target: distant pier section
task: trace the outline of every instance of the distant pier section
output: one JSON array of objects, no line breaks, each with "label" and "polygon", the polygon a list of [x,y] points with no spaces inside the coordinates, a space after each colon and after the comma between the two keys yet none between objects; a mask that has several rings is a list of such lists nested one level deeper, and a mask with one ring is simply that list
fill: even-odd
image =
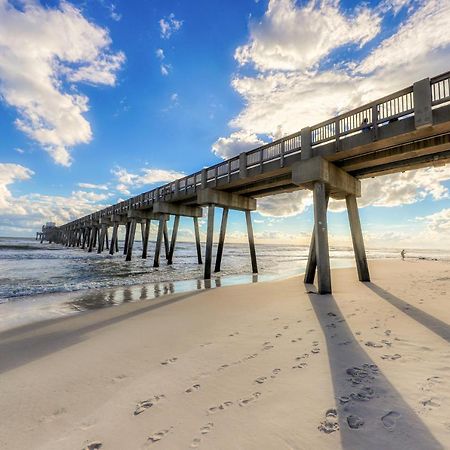
[{"label": "distant pier section", "polygon": [[[122,251],[127,261],[131,260],[136,231],[139,224],[143,246],[141,257],[147,259],[150,227],[153,222],[157,224],[157,237],[152,266],[159,267],[162,248],[167,264],[173,263],[180,217],[188,217],[192,219],[199,265],[204,263],[204,279],[212,278],[214,219],[217,208],[223,210],[214,269],[220,273],[229,209],[242,211],[246,220],[251,261],[253,274],[258,272],[251,214],[257,207],[257,198],[304,189],[313,191],[314,219],[305,283],[313,283],[317,274],[317,288],[320,295],[332,292],[330,269],[327,216],[329,198],[345,199],[347,209],[359,281],[370,281],[366,255],[357,202],[357,198],[361,195],[361,179],[425,167],[445,164],[450,161],[450,71],[436,77],[423,79],[406,88],[338,116],[229,159],[225,161],[58,227],[48,222],[35,238],[100,253],[107,251],[111,254]],[[206,248],[203,261],[198,220],[202,215],[203,207],[207,208]],[[119,227],[125,227],[125,240],[123,248],[119,250],[118,237]],[[172,215],[174,219],[170,238],[167,223]]]}]

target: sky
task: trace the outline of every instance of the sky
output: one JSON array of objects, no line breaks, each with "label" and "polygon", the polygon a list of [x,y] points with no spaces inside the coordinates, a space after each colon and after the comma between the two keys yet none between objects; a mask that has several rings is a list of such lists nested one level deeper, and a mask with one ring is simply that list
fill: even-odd
[{"label": "sky", "polygon": [[[77,1],[0,0],[0,236],[33,236],[47,220],[61,224],[150,189],[370,101],[421,80],[450,70],[450,2],[446,0],[317,1],[287,0],[198,0],[193,2],[160,0],[91,0]],[[368,247],[450,248],[450,165],[363,180],[359,211]],[[307,244],[312,230],[312,197],[308,190],[258,199],[258,211],[253,213],[256,242]],[[342,202],[332,202],[329,214],[329,229],[331,245],[347,245],[350,241],[347,217]],[[246,238],[244,213],[231,212],[227,240],[243,243]],[[193,239],[192,224],[184,218],[181,223],[180,238]]]}]

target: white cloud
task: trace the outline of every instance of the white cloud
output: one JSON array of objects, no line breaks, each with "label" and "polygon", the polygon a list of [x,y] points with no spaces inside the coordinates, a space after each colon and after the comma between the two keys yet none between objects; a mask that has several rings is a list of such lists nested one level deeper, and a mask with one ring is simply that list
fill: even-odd
[{"label": "white cloud", "polygon": [[[76,145],[90,142],[92,135],[90,124],[84,116],[88,109],[88,98],[76,91],[75,84],[81,82],[93,84],[114,85],[116,80],[116,73],[123,63],[125,58],[122,52],[113,53],[110,49],[111,41],[108,31],[85,19],[78,9],[66,2],[62,2],[57,8],[44,7],[34,0],[27,0],[19,10],[6,0],[0,0],[0,93],[4,102],[17,109],[19,116],[16,120],[16,126],[39,144],[49,153],[56,163],[67,166],[71,163],[70,149]],[[67,82],[72,84],[66,87]]]},{"label": "white cloud", "polygon": [[10,185],[22,181],[26,181],[34,175],[33,171],[23,166],[16,164],[0,163],[0,229],[16,233],[28,233],[39,230],[43,223],[51,220],[61,224],[85,215],[105,206],[99,203],[108,198],[108,194],[80,191],[74,191],[68,196],[51,196],[34,193],[16,196],[10,191]]},{"label": "white cloud", "polygon": [[[251,65],[255,70],[244,75],[238,72],[232,79],[232,86],[243,98],[245,106],[230,122],[232,130],[229,136],[218,138],[211,150],[222,158],[260,145],[259,136],[268,136],[274,139],[314,124],[406,86],[419,79],[447,71],[450,58],[450,35],[447,30],[450,19],[450,3],[446,0],[383,0],[371,10],[365,7],[348,12],[341,9],[339,0],[316,1],[300,4],[290,0],[270,0],[266,13],[260,22],[251,22],[249,41],[236,49],[235,58],[239,64]],[[363,181],[362,205],[390,206],[416,202],[426,197],[439,198],[447,194],[442,182],[448,175],[448,169],[431,169]],[[309,203],[308,195],[302,192],[275,196],[258,202],[266,215],[293,215],[302,212]],[[395,14],[402,8],[406,8],[404,21],[383,40],[375,42],[371,51],[354,53],[353,48],[367,44],[371,39],[379,36],[384,15]],[[331,65],[332,53],[339,47],[340,65]],[[336,210],[342,209],[342,205],[331,202],[330,208]]]},{"label": "white cloud", "polygon": [[78,187],[82,188],[83,189],[91,189],[104,190],[108,190],[108,185],[104,184],[83,183],[78,183]]},{"label": "white cloud", "polygon": [[221,137],[213,144],[212,149],[213,153],[222,158],[227,159],[241,153],[263,145],[265,142],[260,139],[254,134],[247,134],[243,132],[236,132],[227,137]]},{"label": "white cloud", "polygon": [[155,53],[157,58],[161,60],[164,60],[165,57],[163,49],[159,48],[158,48]]},{"label": "white cloud", "polygon": [[130,195],[132,189],[144,186],[170,182],[185,176],[185,174],[183,173],[171,170],[146,168],[142,169],[137,173],[128,172],[125,168],[118,167],[112,170],[112,172],[118,183],[115,188],[120,192],[126,195]]},{"label": "white cloud", "polygon": [[9,189],[8,186],[17,181],[23,181],[29,179],[34,173],[33,171],[19,164],[0,163],[0,212],[3,214],[10,209],[17,207],[17,209],[21,209],[21,204],[14,205],[12,194]]},{"label": "white cloud", "polygon": [[426,216],[418,218],[421,222],[422,221],[426,222],[428,226],[430,231],[433,232],[446,235],[450,235],[450,208],[446,208],[436,213]]},{"label": "white cloud", "polygon": [[375,13],[364,7],[360,8],[351,16],[346,15],[339,9],[339,1],[333,0],[312,0],[302,6],[297,6],[294,0],[270,0],[263,20],[250,24],[250,43],[237,48],[234,56],[241,65],[252,63],[258,70],[307,70],[315,67],[326,56],[333,50],[345,44],[355,44],[361,47],[376,36],[380,29],[380,17]]},{"label": "white cloud", "polygon": [[169,64],[161,64],[160,66],[160,70],[162,75],[165,76],[169,75],[169,73],[171,69],[171,65]]},{"label": "white cloud", "polygon": [[183,20],[176,19],[174,13],[170,13],[168,17],[160,19],[159,22],[161,37],[164,39],[168,39],[177,31],[181,28],[183,24]]}]

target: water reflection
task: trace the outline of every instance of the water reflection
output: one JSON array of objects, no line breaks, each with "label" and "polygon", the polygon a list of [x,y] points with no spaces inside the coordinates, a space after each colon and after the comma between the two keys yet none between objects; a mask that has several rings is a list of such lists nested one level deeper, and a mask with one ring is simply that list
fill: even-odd
[{"label": "water reflection", "polygon": [[221,277],[216,277],[209,280],[205,280],[201,279],[154,283],[138,286],[131,286],[111,288],[107,288],[99,290],[92,290],[80,293],[75,299],[65,304],[72,310],[80,311],[98,309],[107,306],[113,306],[125,303],[156,299],[168,295],[185,292],[218,288],[225,286],[240,284],[256,283],[260,281],[270,281],[277,277],[269,275],[254,275],[244,275]]}]

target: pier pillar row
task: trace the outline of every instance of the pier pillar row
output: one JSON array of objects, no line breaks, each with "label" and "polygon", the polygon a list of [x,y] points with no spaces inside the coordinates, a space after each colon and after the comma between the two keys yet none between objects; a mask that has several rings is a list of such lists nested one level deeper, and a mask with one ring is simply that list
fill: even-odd
[{"label": "pier pillar row", "polygon": [[228,217],[229,209],[244,211],[246,215],[247,228],[252,266],[253,274],[258,272],[256,255],[251,216],[251,211],[256,209],[256,200],[254,198],[208,188],[199,191],[197,195],[197,205],[208,206],[207,225],[207,234],[204,273],[204,279],[208,280],[211,279],[213,238],[215,207],[219,206],[223,209],[220,233],[215,266],[215,273],[220,272]]},{"label": "pier pillar row", "polygon": [[309,252],[308,262],[305,273],[305,283],[313,283],[317,269],[318,289],[319,294],[328,294],[332,292],[328,237],[327,213],[329,198],[345,199],[347,208],[358,275],[360,281],[370,281],[370,278],[356,198],[361,195],[361,188],[360,181],[322,157],[316,156],[301,161],[294,165],[292,171],[292,180],[294,184],[313,191],[314,213],[314,225]]}]

